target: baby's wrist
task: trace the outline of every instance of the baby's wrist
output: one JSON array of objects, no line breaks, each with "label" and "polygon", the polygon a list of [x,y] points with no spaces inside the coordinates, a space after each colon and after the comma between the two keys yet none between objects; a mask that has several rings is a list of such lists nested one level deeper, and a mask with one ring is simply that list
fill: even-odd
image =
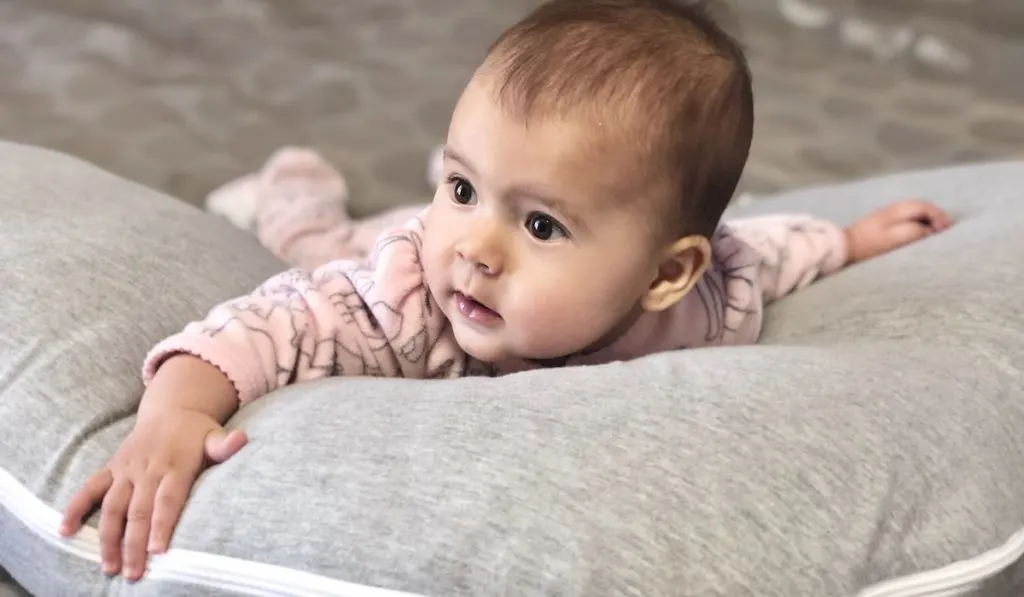
[{"label": "baby's wrist", "polygon": [[196,410],[185,405],[176,403],[172,400],[153,400],[148,403],[144,400],[137,413],[136,426],[147,426],[151,424],[161,425],[170,420],[186,415],[194,417],[199,416],[207,418],[214,422],[219,423],[210,413]]},{"label": "baby's wrist", "polygon": [[855,264],[863,260],[862,249],[860,246],[859,235],[855,225],[847,227],[843,231],[844,235],[845,255],[844,267]]},{"label": "baby's wrist", "polygon": [[158,416],[170,409],[178,411],[189,411],[206,415],[221,423],[225,422],[235,411],[238,405],[237,393],[231,381],[215,366],[197,357],[183,353],[170,357],[161,364],[148,385],[139,408],[139,417]]}]

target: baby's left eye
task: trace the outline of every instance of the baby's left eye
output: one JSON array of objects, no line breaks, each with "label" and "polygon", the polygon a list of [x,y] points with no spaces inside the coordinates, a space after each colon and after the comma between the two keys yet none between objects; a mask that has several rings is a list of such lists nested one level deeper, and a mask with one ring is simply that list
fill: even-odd
[{"label": "baby's left eye", "polygon": [[527,230],[537,239],[543,241],[547,241],[555,238],[568,236],[564,228],[556,221],[546,214],[536,212],[529,215],[525,223]]}]

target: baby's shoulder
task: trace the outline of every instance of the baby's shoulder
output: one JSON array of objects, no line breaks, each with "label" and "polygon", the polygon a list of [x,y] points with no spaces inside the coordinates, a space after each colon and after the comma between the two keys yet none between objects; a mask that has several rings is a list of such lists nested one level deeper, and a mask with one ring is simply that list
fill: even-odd
[{"label": "baby's shoulder", "polygon": [[368,264],[371,268],[375,267],[382,258],[401,256],[418,256],[422,250],[426,230],[425,219],[427,209],[425,208],[414,216],[397,225],[385,228],[378,234],[371,252],[368,257]]},{"label": "baby's shoulder", "polygon": [[769,239],[753,238],[743,230],[732,223],[722,223],[715,230],[710,239],[711,257],[711,266],[707,273],[711,276],[719,276],[722,270],[733,270],[737,268],[745,268],[756,263],[758,253],[754,245],[758,242],[765,242]]},{"label": "baby's shoulder", "polygon": [[396,301],[403,301],[413,294],[428,294],[421,258],[425,228],[422,213],[399,224],[385,228],[378,235],[369,254],[363,259],[343,259],[330,262],[322,266],[312,273],[312,282],[321,289],[340,290],[353,293],[368,301],[379,301],[389,305]]}]

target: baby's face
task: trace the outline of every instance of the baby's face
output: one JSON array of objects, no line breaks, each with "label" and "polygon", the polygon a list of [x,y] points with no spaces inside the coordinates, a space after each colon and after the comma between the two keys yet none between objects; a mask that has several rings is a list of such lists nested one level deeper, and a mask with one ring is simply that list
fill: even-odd
[{"label": "baby's face", "polygon": [[659,256],[665,245],[655,238],[655,219],[639,213],[648,202],[617,194],[643,191],[643,184],[631,184],[622,166],[630,161],[616,149],[593,141],[600,136],[570,122],[530,120],[529,126],[504,114],[483,82],[474,81],[466,90],[453,115],[445,153],[443,177],[427,216],[423,265],[432,294],[450,321],[460,346],[472,356],[491,363],[509,359],[545,359],[561,357],[605,343],[638,313],[638,302],[658,276]]}]

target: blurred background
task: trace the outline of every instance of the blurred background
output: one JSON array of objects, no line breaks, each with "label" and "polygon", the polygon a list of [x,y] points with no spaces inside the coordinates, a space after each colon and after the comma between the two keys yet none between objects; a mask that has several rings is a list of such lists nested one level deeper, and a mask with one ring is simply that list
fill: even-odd
[{"label": "blurred background", "polygon": [[[284,144],[313,144],[339,166],[350,180],[353,212],[429,199],[425,170],[429,149],[443,139],[453,103],[493,37],[539,3],[527,0],[0,0],[0,137],[59,149],[197,205],[218,185],[260,166],[273,150]],[[755,80],[757,120],[753,152],[740,189],[754,194],[917,167],[1024,156],[1024,0],[728,0],[729,26],[746,43]]]}]

